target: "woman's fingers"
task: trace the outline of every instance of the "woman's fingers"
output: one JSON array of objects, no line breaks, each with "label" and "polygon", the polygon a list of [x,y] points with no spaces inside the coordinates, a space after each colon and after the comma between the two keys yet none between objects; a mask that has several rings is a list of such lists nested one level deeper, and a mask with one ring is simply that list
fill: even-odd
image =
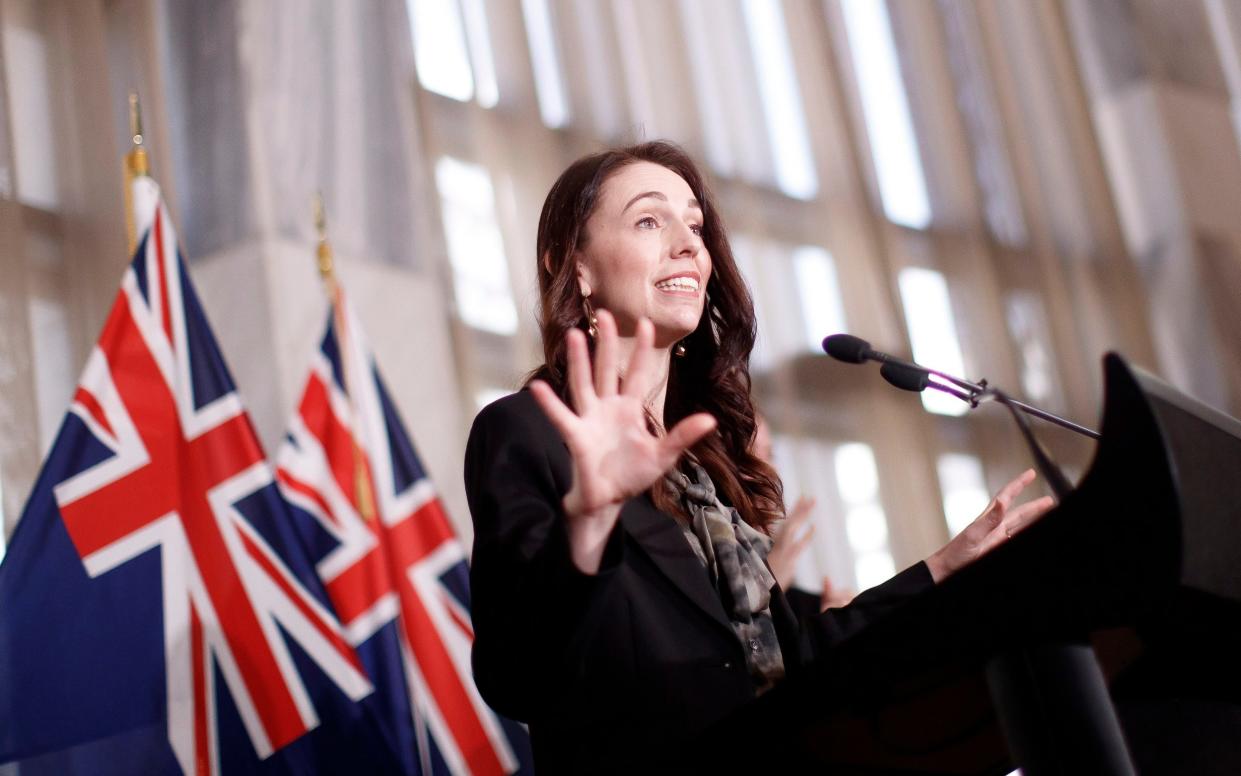
[{"label": "woman's fingers", "polygon": [[1038,519],[1055,505],[1054,499],[1050,496],[1045,496],[1020,505],[1010,510],[1003,523],[1002,528],[1008,537],[1014,535]]},{"label": "woman's fingers", "polygon": [[593,409],[597,398],[591,379],[590,358],[585,336],[580,330],[572,329],[567,333],[568,359],[568,380],[571,398],[578,414],[584,414]]},{"label": "woman's fingers", "polygon": [[545,381],[539,380],[533,380],[528,386],[536,401],[566,441],[572,438],[578,418],[561,400]]},{"label": "woman's fingers", "polygon": [[644,401],[650,388],[654,363],[653,352],[654,326],[649,319],[641,318],[637,323],[636,340],[626,371],[622,390],[624,395]]},{"label": "woman's fingers", "polygon": [[659,441],[660,456],[666,468],[674,464],[684,451],[715,429],[717,422],[712,416],[706,413],[697,413],[683,419],[670,430],[667,436]]},{"label": "woman's fingers", "polygon": [[1007,510],[1014,500],[1022,491],[1028,485],[1035,479],[1036,475],[1034,469],[1027,469],[1020,474],[1001,488],[995,498],[995,502],[1000,506],[1002,510]]},{"label": "woman's fingers", "polygon": [[810,525],[803,531],[799,535],[791,532],[799,526],[792,526],[786,524],[785,529],[789,539],[789,557],[793,559],[799,558],[809,545],[813,537],[815,530],[815,525]]},{"label": "woman's fingers", "polygon": [[615,320],[611,314],[605,310],[599,309],[597,313],[597,334],[595,351],[594,378],[595,389],[599,398],[606,398],[616,394],[618,381],[617,368],[618,335]]},{"label": "woman's fingers", "polygon": [[787,530],[794,530],[804,524],[811,514],[814,506],[816,502],[814,498],[802,495],[797,500],[791,510],[789,510],[785,524]]},{"label": "woman's fingers", "polygon": [[1008,541],[1037,520],[1056,504],[1051,496],[1045,496],[1012,508],[1008,511],[1000,525],[985,538],[980,549],[980,555],[985,554],[996,547]]}]

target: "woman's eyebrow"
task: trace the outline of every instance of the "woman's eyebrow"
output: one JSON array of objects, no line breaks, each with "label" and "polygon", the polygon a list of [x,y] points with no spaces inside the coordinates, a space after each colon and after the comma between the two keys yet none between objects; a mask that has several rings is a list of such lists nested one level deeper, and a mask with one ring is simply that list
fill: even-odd
[{"label": "woman's eyebrow", "polygon": [[[622,210],[622,214],[638,201],[645,198],[653,198],[664,202],[668,202],[667,196],[661,192],[652,190],[640,193],[632,198],[625,206]],[[687,203],[689,207],[701,210],[701,206],[697,199],[691,198]]]}]

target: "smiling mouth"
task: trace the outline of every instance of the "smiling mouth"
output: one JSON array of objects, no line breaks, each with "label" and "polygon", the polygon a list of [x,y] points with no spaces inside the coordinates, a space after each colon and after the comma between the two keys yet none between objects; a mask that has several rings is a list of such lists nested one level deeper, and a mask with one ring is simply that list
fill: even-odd
[{"label": "smiling mouth", "polygon": [[693,295],[697,295],[700,285],[698,280],[692,277],[684,276],[666,279],[657,283],[654,286],[659,290],[669,293]]}]

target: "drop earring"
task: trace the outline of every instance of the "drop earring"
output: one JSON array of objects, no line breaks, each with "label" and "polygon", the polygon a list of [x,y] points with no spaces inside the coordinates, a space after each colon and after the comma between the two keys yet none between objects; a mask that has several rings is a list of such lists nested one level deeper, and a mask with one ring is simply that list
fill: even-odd
[{"label": "drop earring", "polygon": [[673,351],[676,357],[684,357],[688,351],[682,342],[678,342]]},{"label": "drop earring", "polygon": [[598,322],[597,317],[589,300],[589,295],[584,295],[582,301],[585,318],[587,325],[587,334],[592,339],[596,339],[598,332]]}]

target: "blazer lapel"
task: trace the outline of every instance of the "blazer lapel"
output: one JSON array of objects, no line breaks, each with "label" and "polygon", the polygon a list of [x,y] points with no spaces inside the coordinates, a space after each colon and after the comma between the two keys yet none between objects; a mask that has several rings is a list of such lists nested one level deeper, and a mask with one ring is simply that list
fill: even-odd
[{"label": "blazer lapel", "polygon": [[680,527],[672,517],[658,510],[647,496],[632,499],[624,505],[620,518],[622,524],[628,533],[681,592],[713,619],[733,634],[733,628],[725,613],[717,592],[712,587],[709,576],[700,560],[690,547]]}]

